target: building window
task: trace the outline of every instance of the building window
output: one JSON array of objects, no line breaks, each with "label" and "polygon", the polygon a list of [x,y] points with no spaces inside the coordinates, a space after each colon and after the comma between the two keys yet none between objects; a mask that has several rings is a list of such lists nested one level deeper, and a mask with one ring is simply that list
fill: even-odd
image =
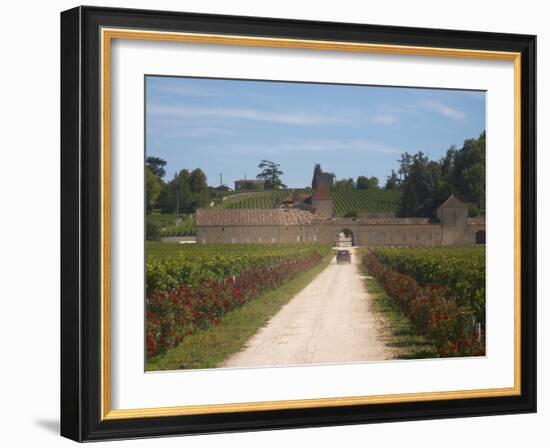
[{"label": "building window", "polygon": [[419,241],[420,240],[420,236],[419,233],[416,233],[416,240]]},{"label": "building window", "polygon": [[223,226],[221,229],[222,232],[225,230]]}]

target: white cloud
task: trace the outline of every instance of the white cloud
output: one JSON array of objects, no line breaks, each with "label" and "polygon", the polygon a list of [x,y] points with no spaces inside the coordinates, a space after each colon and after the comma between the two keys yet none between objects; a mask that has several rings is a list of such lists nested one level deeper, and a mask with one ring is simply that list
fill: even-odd
[{"label": "white cloud", "polygon": [[164,94],[177,96],[198,97],[222,97],[223,95],[219,92],[214,91],[209,89],[205,89],[204,87],[179,85],[178,86],[162,85],[155,85],[150,89],[153,91],[160,92]]},{"label": "white cloud", "polygon": [[307,141],[290,142],[273,145],[264,145],[260,144],[256,145],[234,145],[224,148],[224,151],[228,151],[237,154],[275,154],[285,152],[344,152],[348,151],[357,152],[371,152],[396,154],[402,152],[398,149],[380,143],[367,140],[305,140]]},{"label": "white cloud", "polygon": [[428,100],[421,103],[421,105],[428,109],[438,113],[453,120],[459,122],[463,122],[467,116],[463,112],[448,106],[440,102],[433,100]]},{"label": "white cloud", "polygon": [[151,136],[163,138],[197,138],[221,135],[233,135],[235,134],[234,130],[212,127],[185,127],[179,128],[173,127],[166,129],[168,130],[157,129],[151,126],[149,132]]},{"label": "white cloud", "polygon": [[392,114],[383,114],[375,116],[370,120],[370,121],[377,124],[387,125],[391,125],[396,123],[399,121],[398,117]]},{"label": "white cloud", "polygon": [[169,106],[151,105],[147,110],[149,114],[158,116],[177,117],[215,117],[235,119],[243,119],[268,122],[297,125],[347,124],[348,120],[344,118],[324,115],[309,111],[301,112],[292,112],[286,113],[265,111],[254,109],[224,108],[202,108],[182,106]]}]

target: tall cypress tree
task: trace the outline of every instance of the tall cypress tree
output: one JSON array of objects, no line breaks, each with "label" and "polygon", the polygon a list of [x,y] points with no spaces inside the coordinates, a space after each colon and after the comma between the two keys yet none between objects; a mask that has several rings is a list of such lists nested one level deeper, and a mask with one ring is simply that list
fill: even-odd
[{"label": "tall cypress tree", "polygon": [[320,175],[321,173],[322,175],[322,170],[320,164],[316,163],[318,164],[315,164],[312,181],[312,188],[315,190],[317,188],[318,184],[318,179]]}]

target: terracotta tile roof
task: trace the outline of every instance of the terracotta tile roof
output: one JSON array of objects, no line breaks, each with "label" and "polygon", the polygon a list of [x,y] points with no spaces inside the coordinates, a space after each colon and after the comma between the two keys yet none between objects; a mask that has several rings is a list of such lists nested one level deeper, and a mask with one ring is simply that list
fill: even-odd
[{"label": "terracotta tile roof", "polygon": [[331,197],[329,192],[327,188],[324,183],[321,182],[317,187],[314,192],[312,196],[312,200],[331,200]]},{"label": "terracotta tile roof", "polygon": [[223,209],[213,208],[211,209],[198,209],[196,213],[196,220],[197,226],[244,226],[279,225],[283,226],[288,225],[306,225],[311,224],[319,218],[316,214],[296,209]]},{"label": "terracotta tile roof", "polygon": [[467,206],[461,201],[454,196],[452,195],[438,208],[467,208]]}]

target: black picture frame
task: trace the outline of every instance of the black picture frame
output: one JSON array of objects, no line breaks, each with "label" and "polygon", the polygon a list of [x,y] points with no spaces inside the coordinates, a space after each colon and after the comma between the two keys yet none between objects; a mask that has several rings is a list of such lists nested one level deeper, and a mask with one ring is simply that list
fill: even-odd
[{"label": "black picture frame", "polygon": [[[536,36],[526,35],[325,22],[92,7],[78,7],[61,13],[61,360],[61,435],[79,441],[305,427],[536,412],[536,55]],[[326,41],[384,44],[421,47],[516,52],[521,54],[521,265],[521,394],[513,396],[360,405],[137,418],[102,419],[101,402],[101,205],[100,31],[104,27]]]}]

